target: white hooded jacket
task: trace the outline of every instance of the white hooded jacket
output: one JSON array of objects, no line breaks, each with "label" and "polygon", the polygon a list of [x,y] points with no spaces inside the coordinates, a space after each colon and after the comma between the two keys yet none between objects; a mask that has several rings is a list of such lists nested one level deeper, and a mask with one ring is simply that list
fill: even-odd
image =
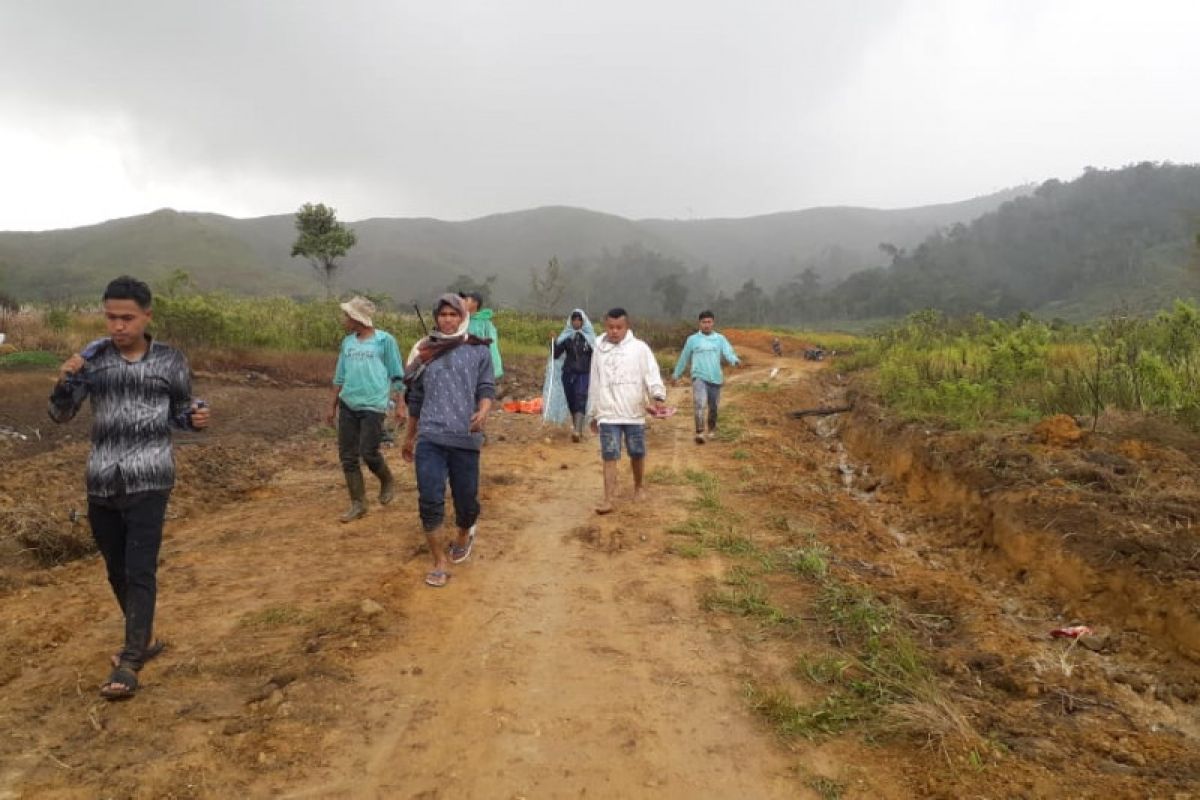
[{"label": "white hooded jacket", "polygon": [[600,423],[619,424],[644,424],[647,399],[665,400],[666,393],[658,365],[649,346],[628,331],[620,343],[612,343],[606,335],[598,338],[592,358],[588,399],[587,417]]}]

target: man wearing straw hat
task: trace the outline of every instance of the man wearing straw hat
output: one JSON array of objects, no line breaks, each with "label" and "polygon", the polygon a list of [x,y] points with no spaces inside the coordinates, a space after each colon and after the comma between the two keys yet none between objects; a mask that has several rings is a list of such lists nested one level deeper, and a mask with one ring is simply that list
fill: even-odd
[{"label": "man wearing straw hat", "polygon": [[[339,305],[343,313],[342,322],[347,334],[342,343],[333,381],[334,391],[326,423],[333,425],[337,416],[338,451],[351,501],[350,507],[339,518],[344,524],[365,516],[367,510],[366,489],[359,463],[360,458],[380,481],[379,503],[384,506],[394,499],[396,483],[380,449],[384,421],[391,396],[400,397],[404,371],[396,340],[392,335],[373,326],[374,304],[368,299],[357,296]],[[405,404],[396,401],[396,424],[403,425]]]}]

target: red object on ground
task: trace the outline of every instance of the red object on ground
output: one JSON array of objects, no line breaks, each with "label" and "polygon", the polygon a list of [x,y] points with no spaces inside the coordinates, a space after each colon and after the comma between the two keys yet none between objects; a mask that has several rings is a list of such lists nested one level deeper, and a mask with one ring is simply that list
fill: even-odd
[{"label": "red object on ground", "polygon": [[543,410],[543,401],[541,397],[537,397],[529,400],[513,401],[508,401],[504,403],[502,407],[504,411],[511,413],[541,414]]},{"label": "red object on ground", "polygon": [[1050,636],[1054,638],[1065,638],[1076,639],[1082,636],[1090,635],[1093,631],[1090,627],[1083,625],[1058,628],[1050,631]]}]

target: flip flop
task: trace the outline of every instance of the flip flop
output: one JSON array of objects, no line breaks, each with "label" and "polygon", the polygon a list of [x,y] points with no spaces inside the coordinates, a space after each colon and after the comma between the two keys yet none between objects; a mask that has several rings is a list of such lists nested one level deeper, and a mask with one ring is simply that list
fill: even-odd
[{"label": "flip flop", "polygon": [[474,525],[469,529],[467,543],[465,548],[460,548],[454,543],[450,543],[447,549],[449,555],[452,563],[457,564],[464,562],[470,557],[472,551],[476,533],[476,526]]},{"label": "flip flop", "polygon": [[436,588],[441,588],[446,586],[450,577],[450,573],[442,570],[434,570],[426,574],[425,579],[425,583],[430,586]]},{"label": "flip flop", "polygon": [[[146,648],[143,657],[143,665],[149,662],[162,653],[167,644],[161,639],[157,639]],[[114,667],[119,667],[121,653],[117,652],[110,657],[110,661]]]},{"label": "flip flop", "polygon": [[[110,701],[117,701],[131,699],[135,694],[139,686],[137,672],[129,662],[121,662],[112,672],[107,680],[101,686],[99,692],[101,697]],[[114,686],[121,688],[110,688]]]}]

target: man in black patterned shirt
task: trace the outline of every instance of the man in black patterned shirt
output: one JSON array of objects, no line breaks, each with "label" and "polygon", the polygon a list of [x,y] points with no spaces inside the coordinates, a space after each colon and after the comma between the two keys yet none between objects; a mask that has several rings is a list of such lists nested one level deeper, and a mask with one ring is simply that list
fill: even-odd
[{"label": "man in black patterned shirt", "polygon": [[157,587],[156,574],[164,517],[175,474],[170,427],[200,431],[209,424],[209,410],[202,401],[192,401],[190,368],[182,352],[151,339],[144,331],[152,318],[150,288],[141,281],[125,276],[113,280],[104,291],[103,302],[108,338],[98,340],[64,362],[50,398],[49,416],[60,424],[73,418],[86,398],[91,400],[93,415],[91,435],[92,447],[86,470],[89,521],[96,544],[104,558],[108,579],[125,618],[125,642],[107,682],[101,686],[101,695],[108,699],[126,699],[136,692],[140,668],[163,648],[152,638]]}]

